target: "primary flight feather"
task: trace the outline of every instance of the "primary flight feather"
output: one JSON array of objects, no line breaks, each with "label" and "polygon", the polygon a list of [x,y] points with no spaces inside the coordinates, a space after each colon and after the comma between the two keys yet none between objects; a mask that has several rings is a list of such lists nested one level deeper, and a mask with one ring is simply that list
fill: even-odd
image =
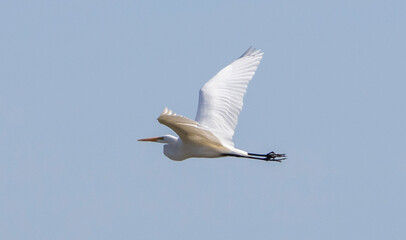
[{"label": "primary flight feather", "polygon": [[269,161],[280,161],[286,159],[284,154],[277,154],[273,152],[266,154],[259,154],[251,153],[238,149],[234,148],[233,137],[235,128],[238,122],[238,117],[243,105],[243,100],[247,87],[255,72],[263,56],[263,51],[251,47],[236,60],[221,70],[200,89],[198,109],[195,120],[190,119],[176,114],[166,108],[159,117],[158,121],[172,129],[179,137],[168,135],[160,137],[141,139],[138,141],[148,141],[164,143],[164,153],[169,159],[180,161],[191,157],[202,158],[211,158],[231,156],[255,159]]}]

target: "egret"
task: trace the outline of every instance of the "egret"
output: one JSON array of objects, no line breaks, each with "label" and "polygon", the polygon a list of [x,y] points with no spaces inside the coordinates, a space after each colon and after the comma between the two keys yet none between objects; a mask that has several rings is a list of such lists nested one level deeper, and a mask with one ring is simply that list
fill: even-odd
[{"label": "egret", "polygon": [[172,129],[179,137],[168,135],[158,137],[139,139],[139,141],[147,141],[160,143],[164,143],[164,154],[172,160],[181,161],[190,158],[215,158],[228,156],[261,160],[268,161],[276,161],[280,162],[286,159],[285,154],[277,154],[272,151],[267,154],[261,154],[251,153],[235,148],[232,138],[238,121],[238,117],[243,105],[243,98],[249,82],[252,78],[263,56],[263,51],[250,47],[236,60],[221,70],[200,89],[197,114],[195,120],[179,115],[166,108],[164,110],[157,120],[162,124]]}]

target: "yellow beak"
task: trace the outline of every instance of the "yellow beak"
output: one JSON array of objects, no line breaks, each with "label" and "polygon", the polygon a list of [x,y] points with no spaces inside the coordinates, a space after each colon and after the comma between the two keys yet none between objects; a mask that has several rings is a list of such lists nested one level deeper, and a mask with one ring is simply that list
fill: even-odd
[{"label": "yellow beak", "polygon": [[144,141],[157,142],[159,140],[163,140],[163,137],[155,137],[151,138],[140,139],[137,141]]}]

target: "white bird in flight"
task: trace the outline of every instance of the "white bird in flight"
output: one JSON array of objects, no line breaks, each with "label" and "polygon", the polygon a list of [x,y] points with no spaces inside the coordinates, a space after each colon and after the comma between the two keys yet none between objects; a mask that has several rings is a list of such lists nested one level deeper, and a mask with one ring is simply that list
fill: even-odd
[{"label": "white bird in flight", "polygon": [[238,121],[238,117],[243,105],[243,98],[249,82],[252,78],[263,55],[263,51],[250,47],[236,60],[221,70],[200,89],[199,96],[199,101],[197,113],[195,120],[190,119],[176,114],[166,107],[158,119],[160,123],[172,129],[179,137],[168,135],[158,137],[139,139],[139,141],[149,141],[153,142],[164,143],[164,154],[172,160],[181,161],[190,158],[214,158],[230,156],[270,161],[281,161],[286,159],[285,154],[277,154],[273,152],[266,154],[249,153],[245,151],[235,148],[232,138]]}]

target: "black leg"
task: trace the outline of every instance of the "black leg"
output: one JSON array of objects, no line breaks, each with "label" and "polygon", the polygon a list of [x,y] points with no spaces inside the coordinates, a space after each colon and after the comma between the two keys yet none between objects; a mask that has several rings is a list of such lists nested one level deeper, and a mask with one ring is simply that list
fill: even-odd
[{"label": "black leg", "polygon": [[248,156],[246,156],[235,154],[224,154],[224,156],[231,156],[236,157],[253,159],[267,161],[272,161],[281,162],[282,160],[286,160],[286,154],[277,154],[273,152],[271,152],[267,154],[260,154],[252,153],[248,153]]},{"label": "black leg", "polygon": [[253,156],[257,156],[264,157],[264,159],[262,160],[269,161],[277,161],[281,162],[281,161],[286,159],[286,154],[280,154],[274,153],[273,151],[266,154],[260,154],[252,153],[248,153],[248,155]]}]

